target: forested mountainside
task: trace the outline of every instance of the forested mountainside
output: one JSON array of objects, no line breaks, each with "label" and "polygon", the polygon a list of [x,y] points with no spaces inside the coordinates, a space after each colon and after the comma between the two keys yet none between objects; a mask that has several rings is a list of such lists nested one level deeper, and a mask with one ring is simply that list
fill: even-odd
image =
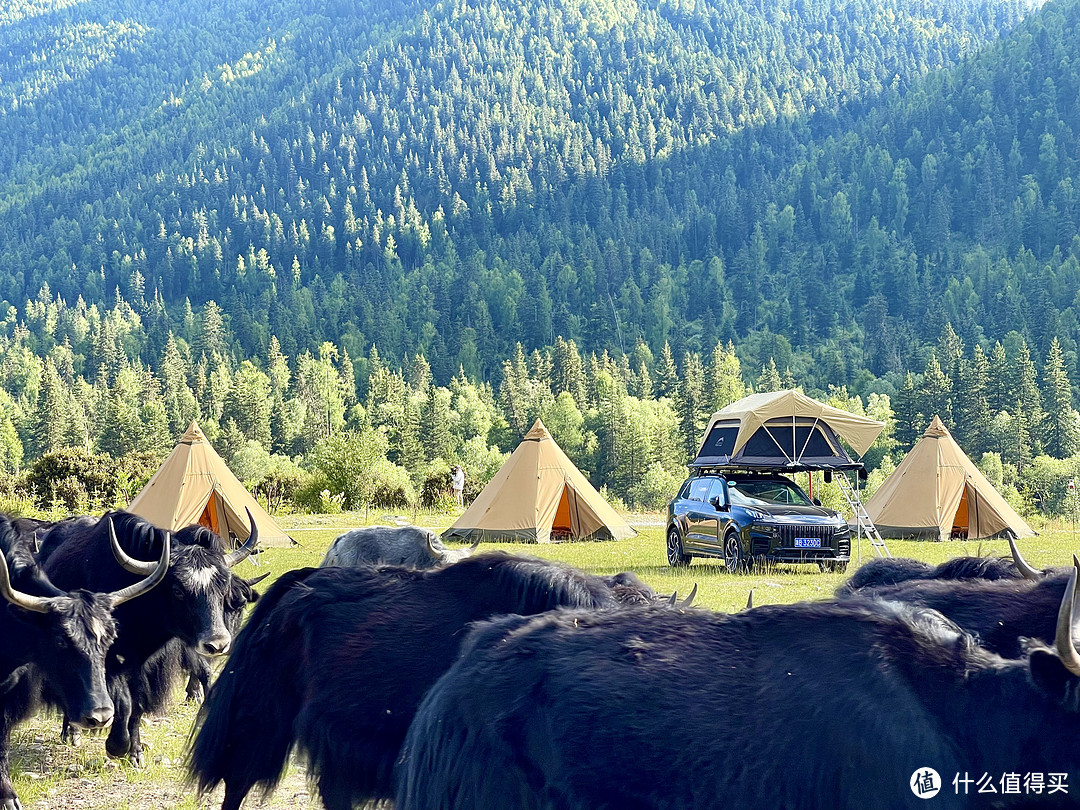
[{"label": "forested mountainside", "polygon": [[[811,385],[849,382],[866,365],[877,374],[922,363],[921,347],[941,333],[936,301],[954,280],[950,317],[993,338],[1019,326],[975,299],[985,282],[969,256],[978,238],[988,265],[1011,268],[1015,307],[1030,306],[1028,283],[1054,253],[1046,231],[1068,252],[1070,223],[1058,190],[1074,163],[1069,76],[1046,89],[1044,79],[1070,67],[1049,45],[1071,49],[1064,30],[1076,6],[1047,12],[1014,40],[976,57],[1032,10],[1025,2],[856,0],[769,2],[444,2],[437,5],[273,2],[203,3],[58,0],[9,4],[0,34],[0,297],[20,308],[43,288],[67,302],[112,305],[118,294],[145,318],[140,360],[157,362],[172,331],[211,300],[223,309],[226,351],[234,360],[266,354],[272,334],[290,356],[332,340],[359,358],[374,344],[393,363],[423,352],[442,383],[458,370],[487,380],[520,341],[529,349],[572,338],[585,350],[631,351],[641,339],[656,353],[668,341],[677,357],[731,339],[752,369],[771,357]],[[964,76],[992,82],[1015,56],[1028,65],[1003,90],[971,94],[978,115],[966,123]],[[1038,222],[1039,244],[1011,225],[1016,206]],[[975,225],[986,183],[991,183],[996,217]],[[886,317],[897,323],[892,344],[876,328]]]},{"label": "forested mountainside", "polygon": [[662,506],[677,484],[709,413],[748,392],[796,386],[889,423],[867,460],[880,479],[936,413],[1019,506],[1066,509],[1060,490],[1080,463],[1080,417],[1073,406],[1080,330],[1078,3],[904,2],[564,2],[410,5],[231,3],[227,12],[207,3],[55,2],[12,3],[0,10],[0,216],[0,492],[75,508],[116,502],[195,418],[248,484],[308,506],[417,503],[438,496],[455,461],[481,483],[539,415],[578,465],[630,505]]}]

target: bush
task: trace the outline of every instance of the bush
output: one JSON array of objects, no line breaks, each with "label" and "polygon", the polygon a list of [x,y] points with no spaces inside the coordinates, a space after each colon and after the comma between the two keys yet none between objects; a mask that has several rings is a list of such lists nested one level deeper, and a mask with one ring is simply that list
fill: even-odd
[{"label": "bush", "polygon": [[662,466],[659,462],[655,462],[636,483],[632,485],[628,494],[635,508],[652,511],[659,511],[665,509],[667,504],[677,491],[683,479],[676,476]]},{"label": "bush", "polygon": [[417,503],[418,495],[407,470],[388,461],[384,461],[376,466],[374,473],[374,487],[371,505],[384,508],[411,507]]},{"label": "bush", "polygon": [[327,482],[325,477],[319,474],[315,474],[308,477],[297,489],[293,498],[293,502],[296,507],[309,513],[318,514],[335,514],[342,511],[340,496],[334,498],[327,486]]},{"label": "bush", "polygon": [[26,485],[37,506],[43,509],[50,509],[55,502],[59,502],[71,512],[96,507],[111,508],[121,499],[118,472],[122,467],[107,454],[96,455],[79,448],[67,448],[43,455],[34,463],[26,477]]},{"label": "bush", "polygon": [[451,482],[452,472],[448,464],[441,459],[435,459],[431,464],[425,475],[420,497],[420,505],[425,508],[432,508],[441,510],[439,506],[440,502],[446,501],[453,506],[457,506],[451,490]]}]

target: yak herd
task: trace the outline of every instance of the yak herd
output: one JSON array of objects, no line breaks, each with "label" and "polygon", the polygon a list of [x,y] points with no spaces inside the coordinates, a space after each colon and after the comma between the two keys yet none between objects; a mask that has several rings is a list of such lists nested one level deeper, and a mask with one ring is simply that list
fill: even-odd
[{"label": "yak herd", "polygon": [[[968,772],[1080,774],[1080,661],[1074,635],[1079,560],[1066,567],[1034,570],[1012,545],[1013,558],[962,557],[935,567],[914,560],[882,559],[865,563],[828,601],[764,606],[724,615],[656,594],[630,571],[602,578],[558,562],[472,548],[447,549],[432,532],[416,528],[355,530],[335,539],[321,567],[287,571],[262,596],[231,570],[259,541],[254,520],[248,539],[233,552],[211,531],[194,525],[172,534],[120,511],[52,523],[0,517],[0,626],[0,810],[20,809],[7,769],[10,729],[43,704],[63,712],[65,737],[108,726],[107,753],[143,764],[140,717],[163,707],[174,679],[186,672],[189,695],[206,694],[189,743],[188,779],[202,793],[224,784],[223,810],[238,810],[250,792],[272,793],[293,754],[301,757],[326,809],[345,810],[371,802],[404,810],[697,810],[707,808],[895,808],[915,806],[911,776],[930,766],[946,776]],[[1080,802],[1080,784],[1069,792],[985,796],[944,785],[934,807],[1070,806]],[[211,686],[211,658],[225,661]]]}]

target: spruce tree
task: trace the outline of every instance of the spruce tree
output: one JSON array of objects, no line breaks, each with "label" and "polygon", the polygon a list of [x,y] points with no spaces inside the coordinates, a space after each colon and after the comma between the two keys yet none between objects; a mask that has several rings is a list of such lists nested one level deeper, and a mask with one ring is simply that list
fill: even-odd
[{"label": "spruce tree", "polygon": [[988,442],[992,419],[988,400],[989,380],[989,363],[980,345],[976,344],[971,361],[960,363],[960,384],[956,396],[958,410],[956,430],[957,440],[968,455],[973,458],[980,458],[984,452],[990,449]]},{"label": "spruce tree", "polygon": [[783,382],[773,358],[770,358],[768,363],[762,366],[761,374],[759,376],[756,385],[756,392],[775,392],[783,389]]},{"label": "spruce tree", "polygon": [[1037,383],[1037,373],[1026,340],[1022,340],[1012,364],[1011,387],[1015,403],[1014,410],[1022,410],[1027,429],[1024,433],[1030,443],[1024,450],[1037,457],[1042,451],[1041,427],[1044,415],[1042,396]]},{"label": "spruce tree", "polygon": [[1054,337],[1048,352],[1043,372],[1043,401],[1046,409],[1041,426],[1042,443],[1046,453],[1057,458],[1068,458],[1080,451],[1080,417],[1072,406],[1071,388],[1064,364],[1064,358],[1058,339]]}]

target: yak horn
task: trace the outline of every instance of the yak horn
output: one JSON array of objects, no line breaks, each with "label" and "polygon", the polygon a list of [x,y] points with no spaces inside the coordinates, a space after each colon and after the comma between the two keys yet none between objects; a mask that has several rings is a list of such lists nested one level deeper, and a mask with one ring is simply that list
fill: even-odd
[{"label": "yak horn", "polygon": [[40,613],[47,613],[52,609],[53,598],[40,597],[24,593],[13,588],[10,581],[7,563],[4,553],[0,549],[0,594],[10,602],[20,608]]},{"label": "yak horn", "polygon": [[747,605],[745,609],[753,609],[753,598],[754,592],[752,588],[748,595]]},{"label": "yak horn", "polygon": [[136,559],[128,555],[121,546],[118,540],[113,522],[111,517],[107,517],[110,539],[110,545],[114,556],[118,563],[128,572],[144,577],[151,576],[157,570],[160,561],[144,561]]},{"label": "yak horn", "polygon": [[695,583],[690,593],[683,601],[679,603],[679,607],[684,608],[690,607],[692,604],[696,595],[699,586]]},{"label": "yak horn", "polygon": [[171,532],[165,532],[163,542],[163,548],[161,557],[155,565],[152,573],[144,579],[119,590],[109,594],[114,607],[148,592],[163,580],[169,568],[171,548]]},{"label": "yak horn", "polygon": [[1077,652],[1073,642],[1072,632],[1074,600],[1076,596],[1077,576],[1080,571],[1080,560],[1074,555],[1074,566],[1069,575],[1069,581],[1064,594],[1059,612],[1055,640],[1055,647],[1058,655],[1063,664],[1072,674],[1080,676],[1080,656]]},{"label": "yak horn", "polygon": [[246,541],[238,548],[226,556],[225,562],[227,566],[231,568],[248,557],[253,552],[257,545],[258,541],[258,528],[251,512],[249,508],[245,507],[250,526],[250,534]]},{"label": "yak horn", "polygon": [[1042,573],[1036,569],[1032,568],[1022,557],[1016,544],[1010,533],[1008,541],[1014,562],[1017,568],[1025,579],[1034,580],[1042,579]]},{"label": "yak horn", "polygon": [[268,571],[258,576],[248,580],[243,580],[249,587],[253,587],[258,584],[269,576],[271,572]]}]

